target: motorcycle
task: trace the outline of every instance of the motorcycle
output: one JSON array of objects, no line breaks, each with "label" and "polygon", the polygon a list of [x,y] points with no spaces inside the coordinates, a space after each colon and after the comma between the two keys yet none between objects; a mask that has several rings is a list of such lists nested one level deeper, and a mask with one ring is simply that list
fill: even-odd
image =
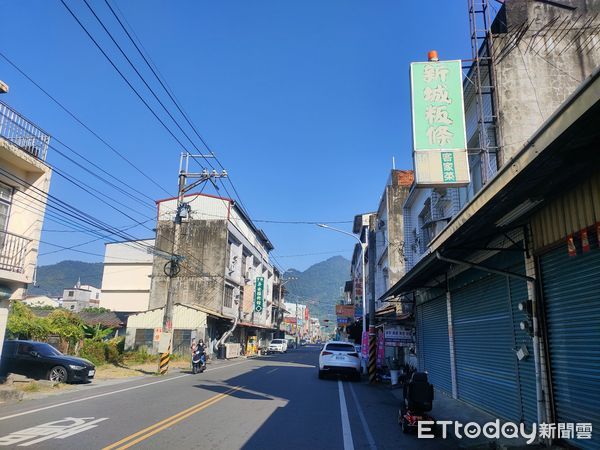
[{"label": "motorcycle", "polygon": [[206,362],[205,353],[200,349],[196,349],[192,355],[192,370],[193,374],[201,373],[205,371],[206,367]]},{"label": "motorcycle", "polygon": [[432,404],[434,397],[434,390],[433,385],[429,383],[427,372],[413,372],[409,382],[404,384],[403,389],[404,393],[402,402],[398,417],[398,421],[401,426],[404,433],[408,433],[417,429],[419,421],[432,421],[433,419],[427,414],[432,408]]}]

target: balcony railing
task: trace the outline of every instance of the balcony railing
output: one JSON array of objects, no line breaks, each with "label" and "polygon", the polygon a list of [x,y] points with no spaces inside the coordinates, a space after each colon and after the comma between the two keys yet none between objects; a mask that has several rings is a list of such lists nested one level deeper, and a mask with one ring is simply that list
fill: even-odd
[{"label": "balcony railing", "polygon": [[3,102],[0,102],[0,136],[14,144],[23,150],[41,160],[45,160],[50,139],[49,135]]},{"label": "balcony railing", "polygon": [[24,273],[24,263],[27,250],[31,240],[21,236],[11,233],[0,231],[0,269],[18,273]]}]

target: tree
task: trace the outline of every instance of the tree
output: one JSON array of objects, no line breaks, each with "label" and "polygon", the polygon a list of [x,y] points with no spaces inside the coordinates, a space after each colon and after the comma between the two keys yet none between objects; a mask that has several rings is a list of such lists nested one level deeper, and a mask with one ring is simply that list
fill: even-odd
[{"label": "tree", "polygon": [[11,337],[36,340],[46,340],[51,332],[51,328],[49,322],[46,318],[42,318],[36,317],[28,306],[18,301],[13,301],[11,311],[8,318],[7,329]]},{"label": "tree", "polygon": [[104,327],[100,324],[96,324],[95,326],[83,324],[83,329],[85,336],[85,338],[90,339],[94,341],[102,341],[112,333],[114,329]]},{"label": "tree", "polygon": [[71,346],[75,346],[84,338],[83,323],[80,317],[70,311],[59,309],[54,311],[47,317],[50,325],[51,334],[58,336],[69,344],[69,349]]}]

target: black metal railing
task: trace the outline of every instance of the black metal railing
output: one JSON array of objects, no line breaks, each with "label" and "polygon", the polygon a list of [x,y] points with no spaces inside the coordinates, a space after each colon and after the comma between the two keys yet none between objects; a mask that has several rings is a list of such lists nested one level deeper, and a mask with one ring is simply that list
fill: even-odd
[{"label": "black metal railing", "polygon": [[29,246],[32,241],[24,237],[11,233],[0,231],[0,269],[18,273],[24,273],[24,268],[25,256]]},{"label": "black metal railing", "polygon": [[0,137],[4,138],[28,153],[41,160],[45,160],[48,147],[50,140],[50,136],[34,124],[6,104],[0,101]]}]

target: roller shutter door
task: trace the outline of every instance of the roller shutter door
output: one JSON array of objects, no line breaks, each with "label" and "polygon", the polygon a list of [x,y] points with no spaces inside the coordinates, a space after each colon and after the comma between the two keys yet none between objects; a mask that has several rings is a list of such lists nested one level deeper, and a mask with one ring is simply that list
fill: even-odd
[{"label": "roller shutter door", "polygon": [[592,441],[576,440],[569,441],[575,446],[585,448],[600,448],[600,251],[596,237],[590,233],[590,251],[583,254],[579,247],[577,256],[569,257],[566,245],[539,257],[540,263],[546,324],[550,361],[551,378],[556,422],[573,423],[593,423]]},{"label": "roller shutter door", "polygon": [[458,392],[460,398],[507,419],[513,419],[518,416],[516,405],[518,401],[516,393],[517,385],[515,378],[510,312],[507,307],[506,298],[506,278],[492,275],[452,294]]},{"label": "roller shutter door", "polygon": [[428,372],[430,381],[435,387],[448,393],[452,392],[448,330],[448,319],[446,305],[446,298],[444,296],[425,303],[417,307],[417,320],[418,356],[420,369]]}]

